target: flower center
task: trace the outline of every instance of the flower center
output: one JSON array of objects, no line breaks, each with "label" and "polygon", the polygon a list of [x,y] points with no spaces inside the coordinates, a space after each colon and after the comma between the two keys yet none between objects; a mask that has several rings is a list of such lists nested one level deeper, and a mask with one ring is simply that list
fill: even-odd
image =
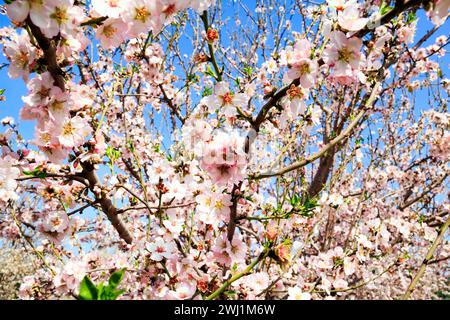
[{"label": "flower center", "polygon": [[220,210],[221,209],[225,206],[224,205],[222,201],[221,200],[217,200],[219,201],[216,201],[215,206],[215,208]]},{"label": "flower center", "polygon": [[28,54],[25,52],[20,51],[15,57],[15,59],[14,59],[17,64],[21,66],[22,69],[26,69],[28,65]]},{"label": "flower center", "polygon": [[117,28],[115,28],[111,25],[110,25],[103,27],[103,32],[102,32],[107,38],[111,38],[117,31]]},{"label": "flower center", "polygon": [[287,90],[287,93],[290,99],[293,100],[295,98],[301,98],[303,97],[303,93],[302,90],[294,85],[290,85],[292,86]]},{"label": "flower center", "polygon": [[309,74],[310,72],[310,66],[308,62],[303,62],[299,65],[298,69],[301,75]]},{"label": "flower center", "polygon": [[74,129],[71,122],[69,122],[65,124],[63,128],[63,135],[71,135],[74,131]]},{"label": "flower center", "polygon": [[156,248],[156,252],[159,253],[164,253],[165,251],[163,247],[159,246]]},{"label": "flower center", "polygon": [[338,60],[344,61],[348,63],[350,62],[352,55],[352,51],[345,47],[345,48],[342,49],[338,51]]},{"label": "flower center", "polygon": [[50,107],[51,107],[52,110],[57,111],[62,111],[64,108],[64,102],[62,101],[56,101],[52,103]]},{"label": "flower center", "polygon": [[46,144],[50,143],[51,139],[51,135],[49,133],[45,132],[44,132],[40,134],[40,139]]},{"label": "flower center", "polygon": [[147,20],[149,16],[151,16],[150,12],[144,7],[140,7],[142,8],[135,8],[135,20],[137,20],[143,23],[145,23]]},{"label": "flower center", "polygon": [[231,104],[231,103],[233,99],[233,97],[231,93],[225,93],[227,94],[223,95],[222,100],[223,100],[223,104]]},{"label": "flower center", "polygon": [[60,25],[67,21],[68,21],[69,18],[67,14],[67,10],[66,9],[62,9],[56,6],[55,11],[49,16],[53,19]]},{"label": "flower center", "polygon": [[119,5],[119,1],[117,0],[109,0],[109,6],[112,7],[118,7]]},{"label": "flower center", "polygon": [[227,174],[231,166],[226,164],[222,164],[224,165],[220,165],[218,168],[220,172],[222,175]]},{"label": "flower center", "polygon": [[57,227],[60,226],[62,222],[61,221],[59,218],[55,218],[51,220],[51,221],[53,225],[53,226]]},{"label": "flower center", "polygon": [[41,98],[44,98],[48,97],[50,90],[50,88],[48,88],[42,87],[37,93]]}]

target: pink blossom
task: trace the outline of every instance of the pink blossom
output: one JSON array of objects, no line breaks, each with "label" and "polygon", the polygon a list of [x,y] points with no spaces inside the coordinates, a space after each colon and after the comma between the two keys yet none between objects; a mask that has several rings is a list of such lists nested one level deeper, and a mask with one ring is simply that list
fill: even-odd
[{"label": "pink blossom", "polygon": [[199,215],[204,223],[209,224],[215,225],[219,220],[227,222],[229,218],[230,207],[232,203],[231,201],[231,197],[232,196],[220,189],[218,190],[206,190],[200,194],[196,196],[197,208]]},{"label": "pink blossom", "polygon": [[170,292],[168,297],[169,299],[180,300],[185,300],[189,299],[193,297],[197,289],[195,283],[188,282],[184,282],[182,283],[178,283],[176,286],[176,290]]},{"label": "pink blossom", "polygon": [[10,157],[11,156],[7,156],[0,159],[0,200],[4,202],[11,200],[17,200],[19,197],[17,193],[16,194],[17,183],[15,179],[19,177],[20,171],[16,166],[16,160]]},{"label": "pink blossom", "polygon": [[18,22],[23,22],[30,14],[30,19],[35,25],[39,26],[39,24],[43,22],[42,19],[46,14],[46,10],[44,1],[37,1],[19,0],[17,0],[8,5],[7,6],[7,13],[9,18],[13,21]]},{"label": "pink blossom", "polygon": [[311,294],[307,292],[302,291],[301,288],[297,287],[291,287],[287,289],[289,290],[288,291],[289,297],[288,295],[288,300],[311,300]]},{"label": "pink blossom", "polygon": [[167,242],[162,239],[162,238],[158,238],[151,242],[146,245],[146,249],[151,253],[150,258],[151,259],[155,261],[160,261],[164,259],[168,259],[172,257],[176,251],[176,247],[174,243],[172,242]]},{"label": "pink blossom", "polygon": [[137,0],[135,1],[130,1],[124,2],[123,7],[123,11],[122,18],[129,26],[128,32],[131,37],[134,37],[138,35],[143,32],[150,32],[148,31],[158,32],[161,27],[161,21],[160,14],[161,10],[159,1],[147,0]]},{"label": "pink blossom", "polygon": [[[45,35],[50,38],[56,36],[59,32],[64,36],[73,34],[77,26],[84,19],[81,7],[77,6],[74,6],[74,0],[46,0],[44,4],[43,10],[36,14],[34,23],[38,26]],[[33,6],[31,12],[34,12]]]},{"label": "pink blossom", "polygon": [[201,103],[209,107],[210,112],[213,113],[218,109],[227,117],[233,117],[237,115],[237,107],[242,109],[246,108],[249,97],[243,93],[235,93],[231,92],[229,88],[229,84],[225,82],[220,82],[216,84],[214,90],[214,94],[207,97],[203,98]]},{"label": "pink blossom", "polygon": [[311,59],[311,44],[307,39],[303,39],[296,42],[293,53],[288,59],[289,69],[285,77],[285,83],[296,79],[300,79],[300,84],[303,88],[308,89],[314,86],[316,79],[317,75],[318,65],[316,61]]},{"label": "pink blossom", "polygon": [[69,220],[67,215],[65,212],[57,211],[54,211],[46,213],[43,223],[43,228],[46,232],[55,233],[61,233],[68,228],[69,224]]},{"label": "pink blossom", "polygon": [[58,136],[59,141],[62,146],[69,148],[75,147],[81,145],[87,137],[87,136],[91,134],[92,130],[86,119],[82,118],[79,116],[75,116],[75,117],[67,119],[63,121],[60,127],[60,133]]},{"label": "pink blossom", "polygon": [[6,42],[4,45],[5,48],[4,51],[6,55],[10,62],[8,75],[14,79],[21,77],[25,80],[28,80],[28,76],[31,71],[33,63],[36,58],[36,52],[35,48],[31,45],[28,33],[22,30],[21,34],[11,41]]},{"label": "pink blossom", "polygon": [[99,27],[97,29],[96,37],[100,40],[101,44],[107,49],[111,49],[111,48],[119,46],[125,39],[127,24],[121,19],[109,18]]},{"label": "pink blossom", "polygon": [[362,42],[360,38],[352,38],[348,39],[345,34],[339,31],[334,31],[331,35],[331,42],[324,51],[323,56],[324,61],[335,70],[332,75],[340,84],[348,84],[355,80],[356,75],[359,70],[362,58],[361,52]]},{"label": "pink blossom", "polygon": [[434,4],[432,4],[431,9],[429,12],[432,22],[436,25],[440,25],[444,23],[447,17],[448,13],[450,9],[450,0],[434,0]]},{"label": "pink blossom", "polygon": [[235,183],[241,181],[244,177],[247,164],[246,156],[244,148],[244,138],[240,137],[236,132],[230,134],[222,131],[220,131],[213,139],[211,142],[206,143],[202,154],[201,165],[204,170],[208,172],[213,182],[219,185],[226,185],[230,183]]},{"label": "pink blossom", "polygon": [[368,19],[366,18],[361,18],[360,15],[360,11],[358,7],[359,6],[352,5],[354,6],[347,6],[344,10],[339,12],[338,15],[338,20],[339,26],[346,30],[351,31],[358,31],[365,27],[366,23],[367,25]]},{"label": "pink blossom", "polygon": [[200,13],[204,11],[209,7],[214,5],[216,2],[216,0],[189,0],[189,6],[196,10],[196,11]]},{"label": "pink blossom", "polygon": [[245,280],[246,284],[256,293],[254,294],[258,294],[262,292],[268,287],[270,283],[270,279],[269,275],[265,272],[256,272],[246,277]]},{"label": "pink blossom", "polygon": [[123,10],[122,7],[122,3],[125,1],[117,0],[91,0],[92,9],[100,16],[107,16],[110,18],[117,18],[121,15]]},{"label": "pink blossom", "polygon": [[299,116],[305,113],[306,109],[306,105],[305,100],[307,97],[307,93],[301,88],[296,87],[292,84],[290,88],[287,92],[287,95],[281,100],[281,104],[282,104],[285,110],[280,118],[280,124],[283,129],[289,122],[297,120]]}]

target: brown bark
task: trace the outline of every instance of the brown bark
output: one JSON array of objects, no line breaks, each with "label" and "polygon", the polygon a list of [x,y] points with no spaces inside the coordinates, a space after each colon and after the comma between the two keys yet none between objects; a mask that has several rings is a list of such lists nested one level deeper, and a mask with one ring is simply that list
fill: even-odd
[{"label": "brown bark", "polygon": [[102,190],[101,184],[97,175],[91,165],[83,164],[83,170],[81,175],[89,181],[89,188],[94,194],[102,209],[105,213],[112,224],[117,231],[119,235],[126,243],[131,244],[133,239],[126,227],[120,219],[116,208],[113,204],[111,200],[107,195],[107,193]]}]

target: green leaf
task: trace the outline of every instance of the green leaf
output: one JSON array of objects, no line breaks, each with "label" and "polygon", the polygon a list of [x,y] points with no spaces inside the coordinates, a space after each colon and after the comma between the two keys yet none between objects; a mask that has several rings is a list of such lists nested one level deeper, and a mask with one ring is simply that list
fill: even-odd
[{"label": "green leaf", "polygon": [[79,300],[116,300],[118,296],[119,296],[125,292],[125,290],[115,290],[120,283],[123,279],[125,271],[125,268],[115,272],[110,276],[107,287],[102,281],[97,287],[88,276],[85,276],[80,284],[80,289]]},{"label": "green leaf", "polygon": [[38,178],[43,179],[47,177],[47,173],[43,171],[41,171],[40,166],[38,166],[32,171],[28,171],[24,170],[23,173],[24,175],[29,176],[30,176]]},{"label": "green leaf", "polygon": [[216,78],[216,74],[214,72],[209,65],[208,67],[207,65],[207,71],[206,69],[205,74],[213,77]]},{"label": "green leaf", "polygon": [[203,97],[211,95],[213,93],[212,88],[207,87],[203,89],[202,96]]},{"label": "green leaf", "polygon": [[311,199],[307,198],[304,202],[300,208],[301,209],[300,214],[300,215],[308,218],[312,217],[314,213],[314,209],[318,206],[316,197]]},{"label": "green leaf", "polygon": [[130,140],[128,140],[127,143],[130,151],[133,152],[134,152],[135,148],[134,150],[134,145],[132,141]]},{"label": "green leaf", "polygon": [[417,17],[415,12],[410,11],[408,14],[407,19],[407,24],[409,24],[417,20]]},{"label": "green leaf", "polygon": [[94,284],[90,279],[88,276],[85,276],[81,282],[80,287],[79,299],[84,300],[97,300],[98,298],[98,290]]},{"label": "green leaf", "polygon": [[340,258],[336,258],[334,261],[334,266],[338,267],[344,264],[344,260]]},{"label": "green leaf", "polygon": [[108,294],[107,299],[103,299],[106,300],[116,300],[117,298],[118,297],[126,291],[122,289],[123,290],[113,290],[108,292]]},{"label": "green leaf", "polygon": [[383,1],[380,7],[380,13],[382,16],[389,12],[389,11],[393,9],[393,7],[391,6],[389,6],[390,1],[389,0],[386,4],[385,1]]},{"label": "green leaf", "polygon": [[3,95],[6,89],[0,89],[0,95]]},{"label": "green leaf", "polygon": [[253,69],[249,66],[247,66],[243,68],[244,73],[246,73],[248,77],[251,77],[253,73]]},{"label": "green leaf", "polygon": [[100,298],[104,295],[105,289],[104,291],[105,287],[103,282],[101,282],[97,287],[97,295],[99,300],[103,300]]},{"label": "green leaf", "polygon": [[199,81],[197,80],[199,80],[197,75],[195,74],[189,74],[187,77],[187,81],[190,82],[195,82],[195,83]]},{"label": "green leaf", "polygon": [[296,207],[300,202],[300,198],[298,194],[294,194],[292,198],[290,200],[291,205],[294,207]]},{"label": "green leaf", "polygon": [[110,288],[115,289],[116,289],[119,284],[123,279],[125,272],[126,269],[122,269],[120,270],[115,272],[111,275],[108,283]]}]

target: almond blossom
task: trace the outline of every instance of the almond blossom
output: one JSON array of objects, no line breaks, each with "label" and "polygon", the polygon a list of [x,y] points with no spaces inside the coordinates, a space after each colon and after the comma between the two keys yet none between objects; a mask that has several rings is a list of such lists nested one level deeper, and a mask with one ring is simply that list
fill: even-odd
[{"label": "almond blossom", "polygon": [[100,16],[107,16],[111,18],[117,18],[122,14],[123,8],[123,4],[122,6],[123,1],[117,0],[92,0],[91,3],[93,11],[97,13]]},{"label": "almond blossom", "polygon": [[234,93],[230,91],[229,84],[225,82],[218,82],[214,88],[214,94],[209,96],[202,99],[202,103],[206,105],[209,109],[211,113],[215,112],[217,109],[227,117],[235,117],[238,113],[236,108],[245,109],[248,101],[248,96],[244,93]]},{"label": "almond blossom", "polygon": [[436,0],[432,2],[431,9],[429,12],[431,19],[435,25],[440,25],[445,22],[446,19],[450,9],[450,1],[448,0]]},{"label": "almond blossom", "polygon": [[[73,34],[75,29],[83,18],[83,14],[81,8],[77,6],[74,6],[74,0],[45,0],[44,5],[43,12],[40,12],[33,22],[37,25],[46,36],[50,38],[55,36],[60,33],[65,36]],[[31,11],[32,12],[36,11],[32,6]]]},{"label": "almond blossom", "polygon": [[289,69],[287,73],[285,78],[285,82],[289,82],[296,79],[300,79],[300,84],[303,88],[308,89],[314,86],[316,80],[318,66],[316,61],[310,59],[311,57],[311,45],[309,41],[305,39],[303,39],[296,42],[295,46],[294,46],[292,55],[288,58]]},{"label": "almond blossom", "polygon": [[37,57],[35,48],[32,47],[29,39],[29,35],[24,31],[11,41],[9,41],[4,44],[5,48],[4,51],[6,56],[10,62],[8,73],[9,76],[14,79],[21,77],[25,80],[27,80],[32,68],[34,62]]},{"label": "almond blossom", "polygon": [[202,152],[201,165],[204,170],[207,171],[213,182],[214,183],[220,186],[236,183],[240,181],[244,178],[247,165],[246,154],[244,149],[245,145],[244,139],[236,133],[234,132],[230,134],[220,130],[211,141],[206,143]]},{"label": "almond blossom", "polygon": [[97,37],[105,48],[108,49],[119,46],[125,39],[125,33],[127,29],[127,25],[122,19],[116,18],[108,18],[97,30]]},{"label": "almond blossom", "polygon": [[38,26],[46,23],[44,22],[47,8],[46,7],[46,2],[39,0],[34,0],[30,1],[26,0],[17,0],[11,2],[13,3],[6,5],[7,13],[10,19],[15,22],[23,22],[29,15],[32,22]]},{"label": "almond blossom", "polygon": [[338,81],[339,83],[348,84],[355,80],[357,72],[359,71],[362,60],[362,55],[360,51],[362,46],[362,41],[357,38],[347,38],[343,32],[338,31],[334,31],[331,36],[331,43],[325,50],[323,54],[323,58],[326,64],[333,68],[333,72],[332,77]]},{"label": "almond blossom", "polygon": [[296,287],[290,287],[292,288],[288,288],[289,297],[287,298],[290,300],[310,300],[311,298],[311,297],[310,293],[306,292],[303,292],[300,288]]},{"label": "almond blossom", "polygon": [[365,27],[369,20],[368,18],[362,18],[358,6],[352,5],[351,6],[347,5],[343,10],[338,13],[338,20],[339,26],[346,30],[351,31],[358,31]]},{"label": "almond blossom", "polygon": [[171,242],[166,242],[161,238],[157,238],[159,239],[156,239],[152,242],[147,244],[146,249],[151,253],[150,258],[151,259],[156,261],[160,261],[164,259],[168,259],[172,257],[176,250],[175,244]]},{"label": "almond blossom", "polygon": [[58,139],[62,146],[69,148],[78,146],[84,142],[88,135],[90,135],[92,130],[88,124],[86,120],[78,116],[65,120],[60,124],[60,128],[61,132],[58,136]]},{"label": "almond blossom", "polygon": [[161,27],[161,21],[160,12],[161,10],[159,1],[143,0],[138,0],[136,1],[130,1],[124,2],[123,7],[123,12],[122,17],[125,23],[129,25],[128,33],[133,36],[137,36],[140,32],[147,32],[151,30],[157,33]]},{"label": "almond blossom", "polygon": [[16,193],[17,183],[15,179],[19,177],[20,171],[16,166],[16,160],[10,157],[11,156],[7,156],[0,159],[0,200],[3,202],[7,202],[10,200],[17,200],[20,196]]}]

